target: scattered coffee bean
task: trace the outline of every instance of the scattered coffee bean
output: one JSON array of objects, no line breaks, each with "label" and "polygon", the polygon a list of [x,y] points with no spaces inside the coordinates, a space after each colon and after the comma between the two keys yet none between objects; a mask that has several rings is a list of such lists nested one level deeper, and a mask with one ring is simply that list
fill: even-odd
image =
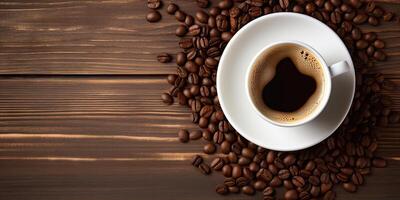
[{"label": "scattered coffee bean", "polygon": [[228,193],[228,188],[224,185],[217,185],[216,188],[216,192],[219,194],[224,195]]},{"label": "scattered coffee bean", "polygon": [[151,9],[158,9],[161,5],[161,0],[147,0],[147,7]]},{"label": "scattered coffee bean", "polygon": [[198,167],[199,167],[200,164],[203,163],[203,159],[200,155],[196,155],[192,158],[192,162],[191,162],[193,166]]},{"label": "scattered coffee bean", "polygon": [[247,195],[253,195],[255,192],[254,188],[251,186],[247,185],[242,187],[242,192]]},{"label": "scattered coffee bean", "polygon": [[211,154],[215,152],[216,148],[216,147],[213,143],[209,143],[205,145],[204,144],[203,152],[207,154]]},{"label": "scattered coffee bean", "polygon": [[154,10],[150,10],[146,16],[147,21],[152,23],[157,22],[161,20],[161,15],[158,11]]},{"label": "scattered coffee bean", "polygon": [[293,190],[289,190],[285,192],[284,197],[286,200],[296,200],[298,199],[298,195],[297,191],[292,189]]},{"label": "scattered coffee bean", "polygon": [[372,161],[372,165],[375,167],[382,168],[387,166],[386,160],[385,160],[381,158],[374,158]]},{"label": "scattered coffee bean", "polygon": [[157,56],[157,60],[161,63],[167,63],[171,62],[172,59],[171,55],[170,55],[167,53],[162,53]]},{"label": "scattered coffee bean", "polygon": [[179,129],[178,135],[180,142],[185,143],[187,143],[189,140],[189,132],[187,130],[183,129],[181,129],[180,131]]},{"label": "scattered coffee bean", "polygon": [[161,98],[164,103],[169,105],[173,103],[173,98],[167,93],[163,93],[161,96]]},{"label": "scattered coffee bean", "polygon": [[176,11],[180,9],[179,8],[176,4],[172,3],[170,3],[167,8],[167,13],[172,15],[175,14]]},{"label": "scattered coffee bean", "polygon": [[356,192],[357,188],[357,186],[352,183],[343,183],[342,185],[343,189],[347,191],[348,192]]}]

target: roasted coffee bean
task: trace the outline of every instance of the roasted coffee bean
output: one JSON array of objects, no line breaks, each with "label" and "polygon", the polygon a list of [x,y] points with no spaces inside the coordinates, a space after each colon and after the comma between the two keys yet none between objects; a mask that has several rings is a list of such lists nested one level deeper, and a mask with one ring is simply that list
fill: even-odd
[{"label": "roasted coffee bean", "polygon": [[191,164],[196,167],[200,167],[198,166],[203,162],[203,158],[199,155],[195,155],[192,159]]},{"label": "roasted coffee bean", "polygon": [[293,10],[293,12],[299,13],[303,13],[304,11],[303,7],[299,5],[294,5]]},{"label": "roasted coffee bean", "polygon": [[343,183],[342,186],[345,191],[350,192],[356,192],[357,188],[357,186],[352,183],[348,182],[350,183]]},{"label": "roasted coffee bean", "polygon": [[226,178],[224,181],[224,185],[228,187],[231,187],[236,185],[236,182],[234,178]]},{"label": "roasted coffee bean", "polygon": [[167,82],[172,85],[174,85],[175,81],[176,81],[177,75],[175,74],[171,74],[167,76]]},{"label": "roasted coffee bean", "polygon": [[185,53],[183,52],[179,52],[176,57],[176,61],[177,65],[182,66],[186,63],[187,58]]},{"label": "roasted coffee bean", "polygon": [[292,183],[297,187],[303,187],[305,184],[305,179],[304,181],[303,177],[299,176],[294,176],[292,179]]},{"label": "roasted coffee bean", "polygon": [[342,19],[341,13],[339,11],[335,11],[331,13],[330,18],[333,23],[337,24],[341,23]]},{"label": "roasted coffee bean", "polygon": [[292,189],[293,190],[287,190],[284,195],[284,198],[287,200],[297,200],[298,198],[298,194],[296,190]]},{"label": "roasted coffee bean", "polygon": [[172,59],[171,55],[170,55],[167,53],[162,53],[157,56],[157,60],[161,63],[167,63],[171,61]]},{"label": "roasted coffee bean", "polygon": [[249,169],[250,171],[254,172],[258,172],[258,171],[260,168],[259,164],[255,163],[257,162],[252,162],[251,164],[250,162]]},{"label": "roasted coffee bean", "polygon": [[359,13],[361,14],[358,14],[354,17],[353,22],[356,24],[361,24],[367,21],[368,17],[368,15],[364,13]]},{"label": "roasted coffee bean", "polygon": [[222,169],[222,174],[226,177],[231,177],[232,175],[232,167],[229,165],[224,165],[224,167]]},{"label": "roasted coffee bean", "polygon": [[183,22],[185,21],[187,14],[180,10],[177,10],[174,15],[175,15],[175,17],[178,21]]},{"label": "roasted coffee bean", "polygon": [[290,177],[290,173],[288,169],[281,169],[278,173],[279,178],[282,180],[288,179]]},{"label": "roasted coffee bean", "polygon": [[221,144],[223,142],[224,138],[224,133],[223,133],[219,131],[218,131],[214,133],[213,139],[214,143],[219,144]]},{"label": "roasted coffee bean", "polygon": [[207,143],[209,144],[204,145],[203,150],[204,153],[209,154],[213,154],[216,150],[216,146],[212,143]]},{"label": "roasted coffee bean", "polygon": [[217,157],[211,162],[210,167],[211,165],[211,169],[212,168],[215,170],[221,170],[224,165],[224,162],[221,158]]},{"label": "roasted coffee bean", "polygon": [[235,178],[239,178],[242,174],[242,167],[238,165],[234,165],[232,168],[232,177]]},{"label": "roasted coffee bean", "polygon": [[175,14],[176,11],[180,9],[179,8],[176,4],[172,3],[170,3],[167,8],[167,13],[173,15],[171,14]]},{"label": "roasted coffee bean", "polygon": [[242,155],[243,156],[249,158],[253,158],[255,154],[254,150],[253,150],[249,148],[243,148],[241,153]]},{"label": "roasted coffee bean", "polygon": [[352,175],[351,179],[352,181],[355,185],[362,185],[364,181],[363,175],[361,173],[357,172],[356,172]]},{"label": "roasted coffee bean", "polygon": [[228,158],[231,163],[237,163],[238,159],[236,154],[234,152],[230,152],[228,155]]},{"label": "roasted coffee bean", "polygon": [[252,186],[248,185],[242,187],[242,192],[247,195],[253,195],[255,192],[254,188]]},{"label": "roasted coffee bean", "polygon": [[282,185],[282,180],[277,176],[275,176],[270,182],[270,186],[273,187],[280,187],[278,186]]},{"label": "roasted coffee bean", "polygon": [[264,190],[267,186],[266,182],[259,180],[258,180],[254,182],[253,185],[254,189],[259,190],[257,191],[261,191]]},{"label": "roasted coffee bean", "polygon": [[277,175],[279,170],[274,164],[269,164],[267,168],[268,168],[268,169],[272,174]]},{"label": "roasted coffee bean", "polygon": [[230,142],[229,142],[225,140],[225,141],[222,142],[220,146],[221,148],[221,153],[228,154],[230,152],[230,148],[231,146]]},{"label": "roasted coffee bean", "polygon": [[209,0],[196,0],[197,5],[201,8],[207,8],[210,3]]},{"label": "roasted coffee bean", "polygon": [[169,105],[173,103],[173,98],[167,93],[163,93],[161,96],[162,101],[166,104],[170,104]]},{"label": "roasted coffee bean", "polygon": [[206,129],[205,128],[202,132],[202,136],[204,140],[209,141],[213,140],[212,139],[212,135],[210,131]]},{"label": "roasted coffee bean", "polygon": [[262,180],[266,182],[270,182],[272,180],[273,176],[273,174],[267,169],[262,168],[257,172],[256,176],[258,180],[259,179]]},{"label": "roasted coffee bean", "polygon": [[202,131],[198,130],[193,130],[195,131],[191,131],[189,134],[190,141],[191,140],[197,140],[201,138],[202,136]]},{"label": "roasted coffee bean", "polygon": [[383,16],[383,20],[386,21],[391,21],[393,18],[394,14],[391,12],[386,12]]},{"label": "roasted coffee bean", "polygon": [[379,24],[379,20],[374,16],[369,16],[368,21],[369,24],[375,26],[377,26]]},{"label": "roasted coffee bean", "polygon": [[184,25],[179,25],[176,30],[175,33],[176,36],[181,37],[185,36],[188,31],[187,27]]},{"label": "roasted coffee bean", "polygon": [[157,22],[161,20],[161,15],[158,11],[154,10],[150,10],[147,14],[146,17],[147,21],[151,23]]},{"label": "roasted coffee bean", "polygon": [[242,165],[247,165],[252,161],[248,158],[244,157],[240,157],[238,161],[238,164],[244,166]]},{"label": "roasted coffee bean", "polygon": [[218,7],[223,10],[231,8],[233,5],[233,1],[231,0],[222,0],[218,3]]},{"label": "roasted coffee bean", "polygon": [[287,155],[283,160],[283,163],[287,166],[293,165],[296,161],[296,159],[295,155],[291,154]]},{"label": "roasted coffee bean", "polygon": [[323,200],[332,200],[336,199],[336,193],[333,191],[328,191],[328,193],[327,191],[323,197]]},{"label": "roasted coffee bean", "polygon": [[379,40],[375,40],[373,44],[374,46],[375,47],[379,49],[384,48],[385,47],[385,43],[381,40],[377,39]]},{"label": "roasted coffee bean", "polygon": [[319,186],[312,186],[310,192],[310,194],[314,197],[318,197],[320,193],[320,191],[321,191]]},{"label": "roasted coffee bean", "polygon": [[376,50],[373,55],[374,59],[379,60],[377,61],[382,61],[386,60],[386,54],[384,52],[380,50]]},{"label": "roasted coffee bean", "polygon": [[375,158],[372,160],[372,164],[374,167],[381,168],[386,167],[387,165],[386,159],[385,161],[383,158]]},{"label": "roasted coffee bean", "polygon": [[200,171],[204,174],[207,175],[211,173],[211,169],[210,168],[207,164],[203,162],[203,164],[202,162],[199,166]]},{"label": "roasted coffee bean", "polygon": [[275,195],[275,189],[272,187],[266,187],[263,191],[264,198],[266,196],[271,196]]},{"label": "roasted coffee bean", "polygon": [[217,185],[216,188],[216,192],[219,194],[224,195],[228,193],[228,188],[224,185],[220,184],[222,185]]},{"label": "roasted coffee bean", "polygon": [[147,7],[151,9],[158,9],[161,5],[161,0],[147,0]]},{"label": "roasted coffee bean", "polygon": [[207,24],[209,16],[208,15],[208,14],[201,10],[198,10],[195,15],[196,20],[200,22],[200,23]]}]

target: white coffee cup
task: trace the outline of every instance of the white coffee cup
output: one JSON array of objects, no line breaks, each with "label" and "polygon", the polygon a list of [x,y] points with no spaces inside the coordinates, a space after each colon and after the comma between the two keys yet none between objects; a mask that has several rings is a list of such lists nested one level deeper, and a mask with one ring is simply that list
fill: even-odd
[{"label": "white coffee cup", "polygon": [[[320,54],[314,49],[308,45],[304,43],[297,41],[279,41],[281,42],[274,43],[262,49],[253,59],[250,66],[247,71],[246,76],[245,83],[246,93],[252,107],[260,117],[269,122],[275,125],[286,127],[290,127],[303,125],[313,120],[323,111],[327,104],[330,97],[331,90],[331,86],[332,78],[339,75],[348,72],[350,67],[346,61],[341,61],[334,64],[330,66],[328,66]],[[313,54],[319,62],[319,66],[321,66],[324,78],[324,84],[322,84],[323,88],[323,92],[317,106],[312,110],[313,111],[300,119],[295,121],[278,121],[269,117],[262,113],[260,109],[256,106],[254,97],[250,96],[250,90],[249,81],[251,74],[253,68],[255,63],[261,55],[267,52],[274,47],[281,45],[286,45],[290,44],[297,45],[302,47]]]}]

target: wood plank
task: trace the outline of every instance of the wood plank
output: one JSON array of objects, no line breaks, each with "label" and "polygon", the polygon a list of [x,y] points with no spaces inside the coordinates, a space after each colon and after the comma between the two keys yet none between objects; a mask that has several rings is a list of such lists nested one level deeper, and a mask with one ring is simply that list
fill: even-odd
[{"label": "wood plank", "polygon": [[[178,38],[173,35],[178,24],[173,16],[168,15],[162,9],[163,17],[162,22],[153,24],[147,23],[144,17],[148,11],[143,0],[129,0],[107,1],[88,0],[82,1],[61,1],[57,2],[21,0],[15,1],[8,0],[0,2],[0,74],[163,74],[172,73],[176,70],[174,64],[161,64],[156,61],[156,54],[163,52],[177,53],[179,49],[177,44]],[[385,65],[388,73],[399,65],[400,61],[398,54],[400,50],[400,26],[395,23],[385,23],[377,28],[384,39],[388,40],[388,54],[396,57],[390,58],[391,61],[379,65]],[[177,0],[176,2],[188,13],[194,13],[197,8],[194,1]],[[400,15],[400,4],[395,5],[386,3],[382,5]]]},{"label": "wood plank", "polygon": [[[166,106],[161,103],[159,95],[166,87],[163,77],[97,77],[75,76],[61,79],[57,76],[23,77],[4,76],[0,80],[0,178],[0,199],[158,199],[254,199],[240,195],[231,195],[223,198],[214,193],[214,186],[223,180],[221,174],[205,177],[198,171],[190,166],[189,161],[194,154],[200,152],[204,141],[196,141],[181,145],[176,138],[176,133],[179,128],[196,128],[190,122],[187,109],[180,106]],[[374,169],[374,175],[367,178],[367,184],[356,194],[349,194],[338,189],[341,199],[377,199],[381,198],[392,199],[400,199],[400,194],[397,187],[400,183],[397,178],[400,174],[400,159],[398,154],[400,147],[398,131],[400,126],[396,125],[380,130],[379,154],[389,159],[389,167],[385,169]],[[395,97],[395,108],[400,111],[400,100]],[[399,92],[395,91],[392,96],[399,97]]]}]

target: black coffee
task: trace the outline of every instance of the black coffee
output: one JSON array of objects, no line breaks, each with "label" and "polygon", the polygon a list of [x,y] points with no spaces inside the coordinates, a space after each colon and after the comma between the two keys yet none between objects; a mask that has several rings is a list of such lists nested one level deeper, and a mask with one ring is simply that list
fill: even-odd
[{"label": "black coffee", "polygon": [[276,67],[276,73],[273,79],[263,88],[262,93],[262,97],[265,105],[274,110],[285,112],[293,112],[301,108],[307,101],[316,90],[316,82],[313,77],[303,74],[299,71],[293,62],[290,58],[286,57],[279,62]]},{"label": "black coffee", "polygon": [[306,48],[297,44],[283,43],[269,48],[260,54],[255,60],[249,73],[248,86],[249,95],[255,106],[260,113],[272,120],[281,123],[294,123],[306,118],[316,110],[324,96],[325,84],[325,77],[323,69],[320,63],[314,54]]}]

